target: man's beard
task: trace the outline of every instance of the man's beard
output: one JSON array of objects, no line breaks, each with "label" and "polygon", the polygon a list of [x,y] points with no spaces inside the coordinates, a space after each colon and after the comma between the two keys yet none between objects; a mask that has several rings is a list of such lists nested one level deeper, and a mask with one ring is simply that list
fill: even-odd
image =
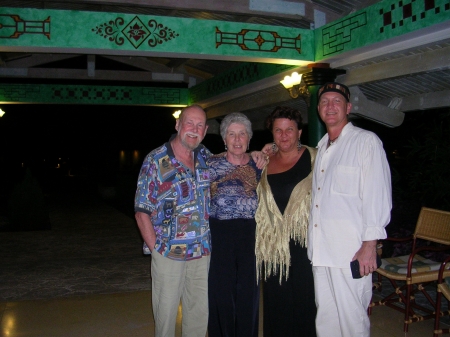
[{"label": "man's beard", "polygon": [[[199,134],[191,132],[186,132],[185,134],[180,136],[181,140],[181,143],[187,148],[191,150],[193,150],[197,148],[201,141],[201,137]],[[197,137],[197,141],[194,145],[191,143],[187,142],[187,138],[190,136],[192,136]]]}]

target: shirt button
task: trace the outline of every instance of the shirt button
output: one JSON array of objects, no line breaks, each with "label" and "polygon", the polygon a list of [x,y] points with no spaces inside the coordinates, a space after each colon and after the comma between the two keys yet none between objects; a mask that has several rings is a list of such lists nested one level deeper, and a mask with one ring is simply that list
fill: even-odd
[{"label": "shirt button", "polygon": [[321,171],[322,172],[324,172],[323,168]]},{"label": "shirt button", "polygon": [[316,225],[315,223],[314,227],[318,227],[317,223]]},{"label": "shirt button", "polygon": [[322,189],[320,188],[319,186],[318,190]]},{"label": "shirt button", "polygon": [[318,205],[315,205],[316,208],[318,208]]}]

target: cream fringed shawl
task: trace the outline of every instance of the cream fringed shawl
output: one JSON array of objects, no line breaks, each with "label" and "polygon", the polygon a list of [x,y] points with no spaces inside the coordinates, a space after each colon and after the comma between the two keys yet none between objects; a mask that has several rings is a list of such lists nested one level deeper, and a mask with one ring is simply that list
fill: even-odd
[{"label": "cream fringed shawl", "polygon": [[287,281],[289,275],[290,255],[289,243],[291,238],[293,239],[303,247],[306,247],[307,231],[310,209],[312,181],[312,173],[317,150],[313,148],[306,147],[311,156],[311,171],[309,175],[295,186],[291,194],[289,201],[283,215],[279,210],[273,196],[270,186],[268,182],[266,168],[263,172],[257,188],[258,200],[258,207],[255,215],[255,219],[257,224],[256,231],[256,240],[255,249],[257,268],[257,279],[259,280],[262,268],[264,265],[264,279],[271,275],[280,274],[280,285],[284,274]]}]

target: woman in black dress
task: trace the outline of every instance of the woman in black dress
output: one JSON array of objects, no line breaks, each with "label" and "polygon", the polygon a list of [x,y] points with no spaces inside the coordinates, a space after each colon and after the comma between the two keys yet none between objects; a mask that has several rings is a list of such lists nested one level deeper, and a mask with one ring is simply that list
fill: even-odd
[{"label": "woman in black dress", "polygon": [[301,145],[300,140],[302,121],[299,111],[285,107],[277,107],[266,120],[266,126],[273,134],[275,151],[262,175],[260,183],[257,188],[259,203],[255,218],[257,223],[256,238],[256,248],[257,268],[263,279],[263,325],[264,337],[276,337],[281,336],[290,337],[297,336],[312,337],[316,336],[315,327],[316,306],[314,296],[314,284],[311,264],[307,257],[306,244],[308,220],[311,200],[312,170],[316,153],[316,149]]}]

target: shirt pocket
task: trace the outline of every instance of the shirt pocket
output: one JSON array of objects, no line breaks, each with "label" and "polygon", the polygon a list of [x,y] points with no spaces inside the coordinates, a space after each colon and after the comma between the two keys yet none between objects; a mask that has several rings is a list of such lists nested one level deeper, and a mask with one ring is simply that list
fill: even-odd
[{"label": "shirt pocket", "polygon": [[338,165],[333,175],[333,179],[331,189],[333,193],[351,196],[354,196],[358,195],[359,186],[360,178],[360,171],[358,167],[354,167],[348,166]]}]

